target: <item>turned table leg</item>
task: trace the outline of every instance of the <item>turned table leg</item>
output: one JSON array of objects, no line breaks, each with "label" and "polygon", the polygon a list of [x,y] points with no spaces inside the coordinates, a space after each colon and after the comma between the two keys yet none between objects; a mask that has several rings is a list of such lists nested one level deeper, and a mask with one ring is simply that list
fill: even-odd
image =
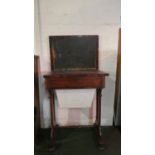
[{"label": "turned table leg", "polygon": [[56,137],[55,124],[56,126],[55,113],[54,96],[54,91],[52,90],[49,91],[50,98],[50,102],[51,116],[51,145],[50,150],[52,150],[50,151],[55,150]]},{"label": "turned table leg", "polygon": [[100,149],[104,149],[104,140],[102,136],[101,125],[101,95],[102,89],[100,88],[98,89],[97,90],[97,95],[96,100],[97,98],[96,105],[96,127],[97,141],[98,145]]}]

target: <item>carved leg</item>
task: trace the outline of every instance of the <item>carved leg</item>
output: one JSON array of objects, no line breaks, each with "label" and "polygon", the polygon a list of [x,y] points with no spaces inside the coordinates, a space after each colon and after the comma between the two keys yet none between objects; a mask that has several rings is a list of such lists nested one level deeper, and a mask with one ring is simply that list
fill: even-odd
[{"label": "carved leg", "polygon": [[100,149],[104,149],[104,144],[105,144],[102,136],[101,125],[101,93],[102,89],[97,89],[97,96],[96,100],[97,98],[96,107],[96,129],[97,139],[98,145]]},{"label": "carved leg", "polygon": [[56,124],[55,121],[56,123],[55,118],[55,112],[54,97],[54,92],[52,89],[50,92],[49,90],[50,97],[50,101],[51,115],[51,145],[50,149],[51,151],[55,150],[56,137],[55,124]]}]

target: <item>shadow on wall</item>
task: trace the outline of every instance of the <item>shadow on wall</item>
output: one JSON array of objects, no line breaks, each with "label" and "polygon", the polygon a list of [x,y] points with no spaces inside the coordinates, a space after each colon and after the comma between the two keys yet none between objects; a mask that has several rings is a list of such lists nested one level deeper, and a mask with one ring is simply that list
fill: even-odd
[{"label": "shadow on wall", "polygon": [[101,125],[105,126],[109,126],[112,125],[113,119],[113,112],[114,98],[115,82],[114,80],[108,77],[106,79],[106,84],[105,89],[102,90],[101,109]]}]

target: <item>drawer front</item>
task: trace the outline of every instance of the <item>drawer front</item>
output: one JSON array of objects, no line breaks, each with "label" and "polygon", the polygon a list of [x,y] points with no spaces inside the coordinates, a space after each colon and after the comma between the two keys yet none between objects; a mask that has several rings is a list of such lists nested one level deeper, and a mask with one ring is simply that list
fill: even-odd
[{"label": "drawer front", "polygon": [[47,89],[60,89],[65,88],[67,89],[76,88],[74,89],[79,88],[104,88],[105,84],[105,79],[103,76],[102,78],[98,77],[94,78],[95,77],[92,77],[88,78],[66,78],[58,79],[60,78],[56,79],[45,79],[45,84]]}]

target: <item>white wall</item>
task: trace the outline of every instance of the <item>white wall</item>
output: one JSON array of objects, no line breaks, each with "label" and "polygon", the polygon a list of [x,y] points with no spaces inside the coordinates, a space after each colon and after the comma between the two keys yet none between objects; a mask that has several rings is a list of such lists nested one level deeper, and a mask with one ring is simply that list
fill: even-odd
[{"label": "white wall", "polygon": [[[34,9],[38,10],[38,18],[36,24],[38,21],[38,25],[35,37],[40,38],[36,40],[36,50],[40,49],[41,65],[41,69],[42,73],[50,70],[49,47],[49,41],[48,39],[49,35],[60,35],[91,34],[95,34],[99,35],[99,69],[107,72],[111,74],[106,80],[106,88],[102,91],[103,96],[102,101],[102,125],[111,125],[112,123],[113,111],[115,79],[116,73],[116,61],[117,53],[118,33],[118,29],[120,25],[120,0],[34,0],[39,2],[39,5]],[[41,90],[40,91],[42,122],[42,127],[49,127],[50,123],[49,105],[49,101],[47,97],[47,94],[44,88],[44,83],[42,78],[40,86]]]},{"label": "white wall", "polygon": [[39,11],[38,5],[39,6],[38,0],[34,0],[34,53],[37,55],[39,55],[41,50],[40,43],[40,23],[39,18],[40,20]]}]

